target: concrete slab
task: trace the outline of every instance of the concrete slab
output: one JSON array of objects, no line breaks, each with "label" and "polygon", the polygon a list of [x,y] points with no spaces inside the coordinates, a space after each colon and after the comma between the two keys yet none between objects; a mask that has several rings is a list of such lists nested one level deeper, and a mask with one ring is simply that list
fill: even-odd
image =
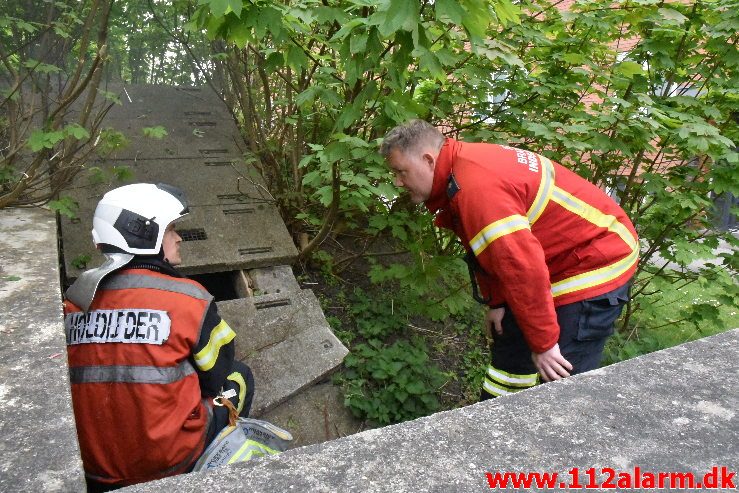
[{"label": "concrete slab", "polygon": [[323,382],[306,389],[275,408],[263,414],[261,418],[289,430],[294,438],[290,448],[295,448],[320,443],[354,434],[364,429],[362,421],[355,418],[349,410],[343,403],[344,399],[339,387],[329,382]]},{"label": "concrete slab", "polygon": [[260,295],[285,293],[299,291],[301,289],[289,265],[281,265],[247,270],[253,285],[251,287],[255,290],[255,294]]},{"label": "concrete slab", "polygon": [[[173,120],[172,116],[182,117],[190,121],[206,121],[213,118],[230,118],[230,113],[216,93],[208,86],[198,87],[139,84],[133,85],[116,83],[104,87],[105,91],[115,94],[119,97],[121,104],[112,106],[105,120],[116,120],[125,121],[133,119],[161,119]],[[104,100],[101,94],[97,102],[101,104]]]},{"label": "concrete slab", "polygon": [[[186,192],[191,204],[191,215],[180,224],[184,234],[182,271],[187,274],[212,273],[293,263],[298,253],[270,194],[255,169],[244,164],[238,144],[241,140],[232,117],[216,94],[208,88],[193,88],[143,85],[123,86],[119,84],[105,89],[120,94],[122,105],[115,105],[106,116],[105,124],[126,131],[132,143],[128,148],[109,157],[89,164],[105,169],[127,165],[134,175],[131,179],[114,183],[87,183],[82,176],[63,193],[79,203],[78,219],[61,219],[65,271],[68,285],[82,272],[80,259],[89,258],[86,267],[102,264],[102,257],[93,247],[90,235],[92,216],[97,202],[107,190],[127,183],[142,182],[164,182],[178,186]],[[170,134],[161,141],[145,137],[141,129],[158,125],[165,127]]]},{"label": "concrete slab", "polygon": [[[246,147],[233,126],[215,125],[204,127],[199,127],[182,120],[172,121],[160,117],[153,120],[147,119],[130,120],[125,122],[121,121],[106,121],[105,126],[124,133],[130,144],[103,157],[110,159],[132,159],[149,158],[172,159],[177,158],[204,157],[242,157]],[[143,132],[145,127],[160,126],[167,130],[167,135],[160,138],[145,137]]]},{"label": "concrete slab", "polygon": [[316,328],[299,333],[296,336],[252,354],[243,359],[254,371],[256,391],[252,409],[253,415],[257,417],[313,384],[322,380],[339,368],[348,351],[332,333],[324,328]]},{"label": "concrete slab", "polygon": [[223,301],[217,304],[220,314],[236,332],[236,357],[250,365],[255,375],[256,391],[252,414],[258,415],[276,406],[301,390],[323,379],[337,368],[349,351],[334,335],[324,317],[317,299],[310,290],[259,296],[252,298]]},{"label": "concrete slab", "polygon": [[[179,229],[192,233],[191,239],[182,243],[181,250],[183,261],[180,270],[186,274],[222,272],[278,264],[288,264],[294,262],[297,252],[278,214],[272,209],[260,211],[257,207],[242,213],[231,213],[240,208],[216,206],[202,207],[192,206],[189,216],[178,225]],[[64,257],[68,281],[75,279],[83,269],[77,268],[73,263],[82,255],[88,255],[91,259],[86,268],[102,264],[103,257],[94,248],[90,233],[92,223],[85,224],[81,222],[73,225],[66,217],[62,221],[62,235],[64,239]]]},{"label": "concrete slab", "polygon": [[109,189],[135,182],[165,182],[179,187],[185,191],[191,206],[191,214],[180,222],[179,228],[183,233],[182,255],[184,262],[180,269],[187,274],[207,273],[292,263],[298,252],[271,197],[255,172],[239,161],[225,165],[212,165],[212,159],[181,159],[140,162],[122,161],[118,163],[130,164],[135,174],[132,178],[115,184],[101,183],[94,184],[76,183],[64,192],[79,204],[78,219],[61,218],[61,227],[64,246],[64,260],[67,278],[70,283],[83,271],[74,262],[82,256],[90,256],[89,266],[100,265],[103,260],[92,244],[90,233],[93,213],[98,201]]},{"label": "concrete slab", "polygon": [[71,402],[60,291],[55,216],[51,211],[37,209],[1,209],[0,214],[0,336],[3,342],[0,346],[0,491],[22,491],[75,492],[84,491],[85,486]]},{"label": "concrete slab", "polygon": [[[103,126],[123,132],[131,144],[105,157],[112,158],[126,158],[145,157],[150,158],[197,157],[206,152],[219,152],[223,155],[241,156],[245,147],[231,115],[216,93],[208,87],[181,87],[146,85],[132,85],[112,84],[104,89],[119,96],[121,104],[113,105],[106,116]],[[161,139],[144,137],[143,128],[163,126],[169,134]],[[110,103],[100,94],[96,103],[101,105]]]},{"label": "concrete slab", "polygon": [[[138,492],[226,490],[237,492],[275,492],[296,491],[327,492],[464,492],[490,490],[488,474],[511,472],[556,472],[559,476],[551,488],[531,486],[520,490],[533,491],[566,490],[573,479],[569,472],[576,467],[581,487],[589,481],[585,471],[592,467],[598,485],[608,478],[607,467],[615,471],[614,483],[624,474],[631,473],[631,487],[619,486],[619,490],[653,490],[634,485],[637,466],[642,473],[676,472],[693,474],[700,480],[715,467],[736,473],[739,462],[739,398],[735,384],[739,375],[736,347],[739,343],[739,329],[717,335],[501,398],[389,427],[363,432],[349,437],[227,467],[207,473],[196,473],[131,487],[125,491]],[[592,491],[615,491],[611,488],[595,487]]]},{"label": "concrete slab", "polygon": [[274,206],[275,201],[266,188],[264,182],[254,168],[244,163],[244,159],[231,157],[225,158],[210,158],[206,157],[165,159],[143,157],[138,159],[96,160],[89,165],[109,170],[115,167],[126,167],[132,176],[124,180],[113,182],[91,182],[80,177],[66,191],[79,201],[81,206],[95,201],[111,188],[129,183],[142,182],[166,182],[187,190],[190,203],[196,205],[207,205],[215,203],[262,203]]}]

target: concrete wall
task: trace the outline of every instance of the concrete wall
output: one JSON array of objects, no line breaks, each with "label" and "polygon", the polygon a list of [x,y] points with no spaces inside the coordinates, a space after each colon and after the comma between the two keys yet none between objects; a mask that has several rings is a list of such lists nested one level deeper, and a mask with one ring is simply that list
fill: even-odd
[{"label": "concrete wall", "polygon": [[0,491],[83,491],[85,486],[71,403],[59,279],[56,222],[54,212],[38,209],[0,209],[0,358]]},{"label": "concrete wall", "polygon": [[571,480],[567,472],[578,466],[581,485],[588,483],[585,470],[594,466],[598,483],[608,478],[599,472],[610,467],[617,473],[634,473],[637,466],[644,472],[692,472],[701,478],[715,466],[736,471],[739,464],[739,397],[735,387],[739,372],[737,357],[739,329],[648,355],[502,398],[321,444],[292,450],[275,457],[258,459],[207,473],[191,474],[132,487],[124,491],[143,493],[166,491],[191,492],[209,491],[278,492],[465,492],[489,490],[486,472],[559,472],[555,490]]}]

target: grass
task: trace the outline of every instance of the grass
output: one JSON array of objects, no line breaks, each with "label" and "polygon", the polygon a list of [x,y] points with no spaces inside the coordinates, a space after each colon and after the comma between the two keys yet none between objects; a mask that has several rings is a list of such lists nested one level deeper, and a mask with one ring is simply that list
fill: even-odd
[{"label": "grass", "polygon": [[639,305],[632,316],[628,327],[620,329],[607,343],[604,353],[603,366],[654,351],[670,347],[719,333],[739,327],[739,308],[736,303],[736,297],[727,292],[725,284],[711,282],[702,277],[690,282],[681,281],[675,282],[661,278],[652,280],[654,288],[650,294],[638,298],[634,301]]}]

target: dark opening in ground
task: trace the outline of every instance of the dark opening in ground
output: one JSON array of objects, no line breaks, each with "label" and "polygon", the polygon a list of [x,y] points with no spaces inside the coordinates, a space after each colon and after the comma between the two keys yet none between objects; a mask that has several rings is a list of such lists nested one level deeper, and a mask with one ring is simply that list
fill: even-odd
[{"label": "dark opening in ground", "polygon": [[216,302],[221,301],[239,298],[233,282],[233,271],[210,273],[188,275],[188,277],[200,283],[213,295]]}]

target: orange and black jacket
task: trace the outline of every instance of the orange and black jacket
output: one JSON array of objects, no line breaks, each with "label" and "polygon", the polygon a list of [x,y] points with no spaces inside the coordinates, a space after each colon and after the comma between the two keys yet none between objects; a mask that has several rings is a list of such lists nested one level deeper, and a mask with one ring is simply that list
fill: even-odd
[{"label": "orange and black jacket", "polygon": [[530,151],[492,144],[464,143],[448,138],[442,148],[435,167],[432,191],[425,205],[436,217],[436,225],[454,230],[467,250],[473,253],[482,270],[477,276],[482,293],[493,307],[504,304],[512,310],[531,350],[539,354],[557,344],[559,329],[554,308],[603,294],[627,283],[635,272],[639,253],[638,237],[631,222],[623,210],[599,188],[564,167]]},{"label": "orange and black jacket", "polygon": [[212,413],[212,397],[217,395],[231,368],[234,356],[234,332],[218,315],[212,296],[197,282],[179,276],[174,269],[149,265],[145,268],[125,268],[111,274],[103,280],[86,315],[67,299],[64,304],[65,320],[73,404],[84,468],[88,477],[98,482],[116,485],[128,485],[186,472],[202,453]]}]

